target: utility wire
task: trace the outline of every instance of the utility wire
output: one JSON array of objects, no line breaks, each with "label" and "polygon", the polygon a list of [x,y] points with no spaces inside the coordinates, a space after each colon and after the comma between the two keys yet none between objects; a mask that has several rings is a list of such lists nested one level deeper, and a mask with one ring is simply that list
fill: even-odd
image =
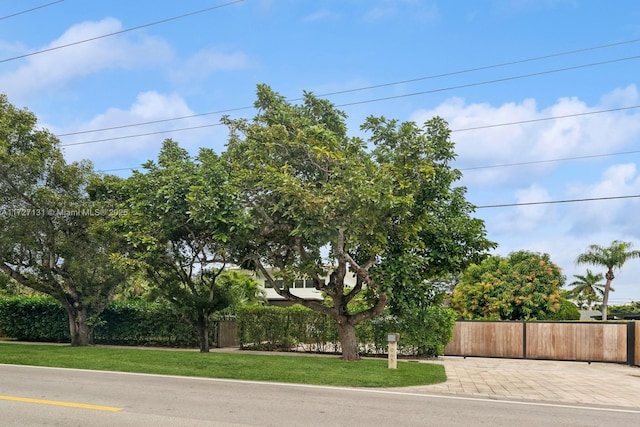
[{"label": "utility wire", "polygon": [[10,18],[23,14],[31,12],[40,9],[59,3],[63,2],[65,0],[58,0],[49,3],[18,12],[11,14],[6,16],[0,17],[0,20],[4,20]]},{"label": "utility wire", "polygon": [[552,159],[533,161],[503,164],[462,168],[458,169],[461,171],[465,171],[485,169],[507,167],[528,165],[537,164],[558,162],[565,161],[580,160],[596,158],[608,157],[625,155],[636,154],[640,153],[640,150],[635,150],[626,152],[610,153],[598,154],[581,156],[562,158]]},{"label": "utility wire", "polygon": [[56,50],[89,42],[101,39],[108,37],[125,33],[156,25],[161,24],[191,16],[204,13],[227,6],[242,2],[244,0],[235,0],[207,8],[184,14],[145,24],[110,33],[74,42],[45,49],[0,60],[0,63],[3,63],[36,55],[39,54]]},{"label": "utility wire", "polygon": [[112,130],[141,126],[145,125],[163,123],[173,121],[199,117],[216,114],[220,114],[255,108],[252,106],[247,106],[245,107],[240,107],[210,112],[196,114],[172,118],[162,119],[151,121],[116,126],[103,128],[86,130],[66,133],[54,135],[59,138],[69,136]]},{"label": "utility wire", "polygon": [[597,201],[608,200],[621,199],[640,198],[640,195],[629,195],[627,196],[619,196],[601,197],[595,198],[573,199],[562,200],[546,201],[532,202],[514,203],[506,204],[484,205],[474,207],[477,209],[491,208],[512,207],[522,206],[539,205],[553,204],[570,203],[580,202]]},{"label": "utility wire", "polygon": [[340,91],[332,92],[319,95],[321,97],[361,91],[420,81],[439,78],[485,70],[536,61],[562,56],[618,46],[628,44],[640,42],[639,38],[625,41],[597,46],[562,52],[524,59],[511,61],[492,65],[484,66],[428,76],[375,85],[353,89],[348,89]]},{"label": "utility wire", "polygon": [[[534,61],[561,56],[601,49],[640,42],[639,38],[630,40],[569,51],[562,52],[536,57],[496,64],[460,70],[439,74],[392,82],[346,90],[319,94],[318,97],[327,97],[345,93],[355,92],[419,81],[432,79],[490,69]],[[56,135],[60,137],[109,130],[140,126],[187,119],[192,118],[238,111],[253,108],[253,106],[245,106],[189,115],[129,124],[105,128],[92,129]],[[292,98],[287,101],[297,101],[303,98]]]},{"label": "utility wire", "polygon": [[[478,82],[470,83],[462,85],[452,86],[424,91],[373,99],[335,105],[337,107],[342,107],[396,99],[459,89],[521,79],[590,67],[631,60],[640,59],[640,55],[616,59],[545,71]],[[142,123],[118,126],[106,128],[75,132],[55,135],[61,137],[94,132],[139,126],[147,124],[159,123],[214,114],[218,114],[241,110],[255,108],[251,106],[247,106],[213,112],[175,118],[165,119]],[[618,109],[610,109],[614,111],[626,109],[638,108],[638,106],[631,106]],[[456,130],[461,131],[480,129],[484,126],[479,126],[481,127]],[[114,139],[134,138],[136,135],[113,138]],[[548,120],[546,119],[534,119],[529,122]],[[580,115],[595,114],[595,112],[590,113],[576,113]],[[99,142],[107,141],[110,139],[103,139],[92,142]],[[93,141],[86,141],[81,144],[89,144]],[[503,126],[508,124],[498,124],[492,126]]]},{"label": "utility wire", "polygon": [[191,127],[183,128],[172,130],[167,130],[152,132],[145,133],[141,134],[129,135],[117,137],[113,137],[96,140],[86,141],[73,143],[61,144],[58,146],[62,147],[82,145],[90,144],[109,141],[127,139],[146,136],[168,133],[179,131],[193,130],[211,127],[221,126],[223,123],[213,123],[215,124],[210,124]]},{"label": "utility wire", "polygon": [[435,93],[490,84],[521,79],[579,69],[614,63],[619,62],[639,59],[640,55],[622,58],[621,58],[593,63],[550,70],[527,74],[496,79],[441,88],[398,95],[384,97],[360,101],[356,101],[337,105],[339,107],[350,106],[402,98]]},{"label": "utility wire", "polygon": [[[537,164],[560,162],[564,161],[583,160],[597,158],[619,156],[635,154],[640,154],[640,150],[631,151],[612,153],[608,153],[588,155],[553,159],[542,160],[522,162],[503,164],[462,168],[457,170],[464,171],[497,168],[519,166],[523,166]],[[128,170],[137,169],[131,166],[130,168],[125,168],[101,170],[101,172]]]},{"label": "utility wire", "polygon": [[[468,128],[456,129],[451,130],[451,132],[460,132],[498,127],[539,122],[598,114],[635,109],[640,108],[640,105],[631,106],[586,112],[547,117],[520,121],[486,125]],[[173,129],[115,137],[106,138],[95,140],[84,141],[75,143],[61,144],[60,147],[78,145],[83,145],[114,140],[128,139],[158,134],[177,132],[196,129],[209,127],[213,127],[223,125],[220,123],[216,123],[205,125]],[[61,134],[55,135],[59,137],[88,133],[86,132],[95,132],[99,130],[92,131],[83,131],[72,133]],[[101,129],[100,130],[107,130],[117,129],[123,127],[129,127],[129,125],[126,125],[117,127]],[[499,165],[495,166],[488,166],[478,167],[477,169],[492,167],[502,167]],[[152,123],[156,123],[164,122],[164,120],[160,120]],[[476,168],[467,168],[471,170]]]},{"label": "utility wire", "polygon": [[[342,107],[407,97],[433,93],[489,84],[543,75],[578,69],[619,62],[631,60],[639,59],[640,55],[628,57],[569,67],[503,78],[454,86],[423,91],[406,94],[342,104],[336,105],[336,107]],[[178,118],[157,120],[149,122],[98,129],[61,134],[55,136],[61,137],[100,131],[111,130],[148,124],[165,122],[180,119],[215,114],[214,113],[202,113],[197,115],[185,116]],[[215,113],[224,113],[253,108],[248,106],[225,110],[220,110]],[[111,139],[107,139],[71,144],[65,144],[60,146],[87,144],[94,142],[103,142]],[[142,134],[113,138],[114,139],[121,139],[132,138],[138,136],[143,136],[149,134]],[[639,108],[636,106],[610,110],[613,111],[626,109]],[[483,127],[464,129],[459,131],[478,129]],[[578,115],[586,115],[592,113],[578,113]],[[541,121],[546,119],[535,119],[531,121]],[[501,126],[507,124],[497,124],[496,126]]]},{"label": "utility wire", "polygon": [[579,113],[575,113],[571,114],[542,118],[525,120],[521,121],[500,123],[499,124],[483,125],[475,127],[456,129],[450,132],[462,132],[474,130],[483,129],[506,126],[539,122],[543,121],[560,119],[577,117],[603,113],[621,111],[635,109],[640,108],[640,105],[635,105],[633,106],[623,107]]}]

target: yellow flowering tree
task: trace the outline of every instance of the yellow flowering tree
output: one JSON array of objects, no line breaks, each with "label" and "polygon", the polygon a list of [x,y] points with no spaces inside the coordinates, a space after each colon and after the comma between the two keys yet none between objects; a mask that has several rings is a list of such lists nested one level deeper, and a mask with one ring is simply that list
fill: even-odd
[{"label": "yellow flowering tree", "polygon": [[565,280],[559,267],[552,262],[548,254],[535,253],[523,250],[511,253],[508,257],[492,256],[477,264],[473,264],[463,273],[461,282],[454,289],[452,303],[465,319],[524,320],[545,319],[553,316],[560,308],[562,301],[560,290]]}]

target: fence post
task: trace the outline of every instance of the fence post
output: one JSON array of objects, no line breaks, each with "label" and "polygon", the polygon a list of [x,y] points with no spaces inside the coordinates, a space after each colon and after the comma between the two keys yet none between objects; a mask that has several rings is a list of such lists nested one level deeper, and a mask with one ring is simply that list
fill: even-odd
[{"label": "fence post", "polygon": [[527,334],[526,321],[523,321],[523,331],[522,335],[523,339],[523,359],[526,359],[527,357]]},{"label": "fence post", "polygon": [[218,323],[217,332],[217,341],[216,345],[218,348],[238,346],[239,342],[237,331],[237,325],[235,320],[220,320],[216,322]]},{"label": "fence post", "polygon": [[636,321],[631,321],[627,323],[627,364],[633,366],[635,365],[635,356],[636,344],[635,335]]}]

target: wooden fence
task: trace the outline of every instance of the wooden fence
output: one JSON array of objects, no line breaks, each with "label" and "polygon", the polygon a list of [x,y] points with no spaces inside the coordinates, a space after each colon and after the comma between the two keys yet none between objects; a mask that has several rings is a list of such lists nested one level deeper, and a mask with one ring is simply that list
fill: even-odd
[{"label": "wooden fence", "polygon": [[458,321],[454,328],[452,341],[445,347],[445,355],[559,360],[613,362],[640,366],[640,322],[532,322],[482,321]]},{"label": "wooden fence", "polygon": [[637,321],[636,323],[635,321],[635,343],[634,349],[635,347],[634,354],[634,363],[636,366],[640,366],[640,326]]},{"label": "wooden fence", "polygon": [[216,347],[220,348],[227,347],[233,347],[239,345],[239,341],[237,329],[237,325],[235,320],[221,320],[217,321],[216,342]]}]

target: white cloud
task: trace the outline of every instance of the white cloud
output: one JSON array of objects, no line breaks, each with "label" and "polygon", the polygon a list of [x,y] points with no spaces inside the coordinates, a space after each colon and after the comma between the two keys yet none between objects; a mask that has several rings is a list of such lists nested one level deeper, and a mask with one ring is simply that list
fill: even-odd
[{"label": "white cloud", "polygon": [[27,53],[27,47],[22,43],[17,42],[15,43],[11,43],[4,41],[0,40],[0,52],[2,53],[2,57],[9,57],[18,56]]},{"label": "white cloud", "polygon": [[[573,207],[573,226],[572,230],[575,234],[588,232],[592,233],[600,231],[608,231],[640,238],[640,231],[637,226],[637,214],[640,204],[637,198],[602,200],[597,202],[583,203],[578,206]],[[614,165],[606,169],[599,181],[591,184],[579,183],[568,186],[567,191],[568,196],[572,198],[601,198],[640,195],[640,177],[637,172],[637,164],[628,163]]]},{"label": "white cloud", "polygon": [[[183,98],[176,94],[163,94],[152,91],[139,94],[133,104],[127,109],[112,108],[84,123],[78,124],[72,128],[60,129],[51,129],[56,135],[89,129],[104,129],[131,124],[159,121],[145,125],[98,131],[84,134],[61,137],[61,141],[67,160],[72,161],[84,159],[92,160],[98,169],[104,168],[138,167],[143,160],[156,159],[163,139],[172,138],[180,142],[182,146],[195,154],[199,147],[211,146],[212,142],[225,141],[226,128],[218,125],[218,118],[205,116],[172,121],[164,121],[165,119],[192,116],[194,113]],[[131,138],[117,139],[129,135],[142,135]],[[178,131],[178,129],[191,128],[203,127],[186,131]],[[222,147],[211,147],[219,151]],[[217,126],[209,127],[212,123]],[[97,142],[104,139],[110,140]]]},{"label": "white cloud", "polygon": [[[448,121],[458,156],[457,166],[461,169],[541,161],[584,156],[614,153],[633,144],[640,136],[640,111],[633,110],[594,114],[589,113],[609,109],[614,105],[637,105],[638,95],[635,85],[613,91],[603,96],[599,105],[589,106],[578,98],[562,98],[547,108],[539,109],[535,100],[531,99],[494,106],[486,103],[468,104],[461,98],[452,98],[429,110],[420,110],[413,113],[410,119],[418,123],[422,123],[434,116],[440,116]],[[543,176],[567,163],[550,162],[536,165],[519,165],[515,167],[487,168],[465,171],[465,175],[471,177],[477,184],[502,184],[524,175]],[[499,126],[492,125],[518,122],[522,124]],[[560,116],[573,116],[550,120],[540,120]],[[470,128],[479,128],[474,130],[458,131]]]},{"label": "white cloud", "polygon": [[[6,92],[12,99],[42,93],[43,90],[63,87],[74,80],[94,74],[106,69],[146,67],[168,61],[172,55],[171,48],[162,40],[150,36],[115,35],[27,57],[22,65],[10,72],[0,75],[0,87],[7,88]],[[97,22],[86,22],[74,25],[67,30],[62,36],[45,46],[33,49],[35,52],[101,36],[122,30],[121,22],[112,18],[106,18]]]},{"label": "white cloud", "polygon": [[637,104],[640,97],[637,88],[633,83],[623,88],[619,88],[612,91],[602,97],[600,103],[603,107],[608,108],[624,107]]},{"label": "white cloud", "polygon": [[[553,211],[549,204],[536,204],[511,207],[495,217],[492,221],[492,230],[497,233],[510,233],[527,232],[531,231],[545,223],[549,222],[553,215]],[[536,184],[533,184],[527,188],[519,189],[515,191],[515,204],[521,204],[543,202],[552,200],[547,190]]]},{"label": "white cloud", "polygon": [[394,15],[398,12],[395,8],[391,7],[375,7],[366,12],[365,19],[373,21],[385,18]]},{"label": "white cloud", "polygon": [[407,13],[413,18],[423,22],[433,22],[440,19],[440,12],[435,2],[427,2],[416,0],[383,0],[367,11],[365,15],[365,20],[375,21],[392,17],[403,13]]},{"label": "white cloud", "polygon": [[[635,195],[640,195],[640,164],[631,156],[606,156],[583,160],[526,164],[530,162],[604,154],[611,154],[637,150],[640,139],[640,110],[634,109],[604,113],[589,114],[597,111],[637,105],[639,97],[636,86],[631,85],[610,91],[593,106],[576,97],[562,98],[546,108],[540,108],[534,98],[497,105],[485,103],[468,103],[462,98],[451,98],[429,110],[416,111],[410,118],[420,124],[436,115],[446,118],[453,130],[479,127],[480,129],[452,133],[458,155],[456,166],[464,170],[463,184],[468,188],[468,199],[479,206]],[[572,275],[585,273],[585,266],[575,266],[575,258],[591,244],[607,245],[614,239],[633,242],[640,246],[640,229],[637,225],[637,213],[640,209],[640,198],[532,205],[478,209],[477,216],[484,219],[489,238],[499,242],[496,252],[502,255],[521,249],[550,254],[552,260],[560,266],[570,282]],[[640,262],[634,261],[625,266],[618,278],[617,292],[611,296],[618,301],[640,300],[640,284],[633,278]],[[466,168],[507,164],[516,166],[473,169]],[[515,125],[487,127],[498,123],[529,122]],[[561,115],[574,116],[552,120],[539,120]]]},{"label": "white cloud", "polygon": [[250,66],[250,61],[247,55],[241,52],[234,52],[228,53],[215,49],[206,49],[198,52],[186,60],[183,66],[171,73],[172,78],[178,81],[191,81],[195,79],[200,80],[206,78],[212,73],[218,71],[229,71],[247,68]]},{"label": "white cloud", "polygon": [[302,22],[314,22],[323,20],[332,16],[332,14],[329,10],[325,9],[321,9],[304,17]]}]

